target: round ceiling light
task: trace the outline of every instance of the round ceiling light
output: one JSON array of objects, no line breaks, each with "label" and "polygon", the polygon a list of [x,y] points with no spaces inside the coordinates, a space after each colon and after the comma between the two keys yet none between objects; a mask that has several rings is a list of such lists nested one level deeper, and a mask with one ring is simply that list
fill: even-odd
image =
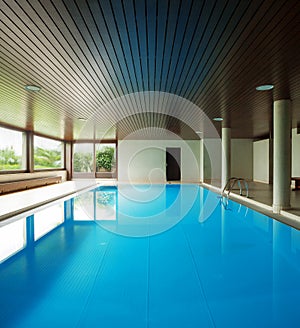
[{"label": "round ceiling light", "polygon": [[213,117],[213,120],[219,122],[223,121],[223,118],[219,117],[215,117],[214,119]]},{"label": "round ceiling light", "polygon": [[25,88],[25,90],[29,91],[38,92],[41,90],[41,87],[34,85],[26,85]]},{"label": "round ceiling light", "polygon": [[272,90],[274,87],[274,85],[268,84],[264,85],[261,85],[256,87],[256,90],[259,91],[265,91]]}]

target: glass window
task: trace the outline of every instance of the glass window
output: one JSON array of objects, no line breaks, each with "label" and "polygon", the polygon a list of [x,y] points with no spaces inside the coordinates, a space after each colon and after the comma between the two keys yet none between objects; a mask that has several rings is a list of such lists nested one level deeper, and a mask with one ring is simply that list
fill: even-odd
[{"label": "glass window", "polygon": [[34,136],[34,169],[48,169],[63,168],[64,164],[63,155],[63,142],[41,137]]},{"label": "glass window", "polygon": [[76,172],[93,172],[93,144],[77,143],[78,144],[74,144],[73,153],[73,171]]},{"label": "glass window", "polygon": [[25,218],[12,223],[8,224],[4,226],[0,227],[0,238],[1,242],[0,253],[0,263],[6,259],[25,247],[26,245],[25,228],[26,230]]},{"label": "glass window", "polygon": [[26,169],[26,144],[25,133],[14,130],[4,128],[0,128],[0,171],[19,170]]},{"label": "glass window", "polygon": [[97,172],[115,172],[116,168],[116,144],[112,143],[113,144],[106,143],[102,143],[104,144],[96,144],[96,168]]},{"label": "glass window", "polygon": [[34,214],[34,239],[35,241],[55,228],[64,222],[64,205],[62,202],[61,204],[55,205],[40,211]]}]

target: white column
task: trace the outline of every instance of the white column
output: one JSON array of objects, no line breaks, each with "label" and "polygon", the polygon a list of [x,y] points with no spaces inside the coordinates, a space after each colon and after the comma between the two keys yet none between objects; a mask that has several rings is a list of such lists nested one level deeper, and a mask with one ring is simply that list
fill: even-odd
[{"label": "white column", "polygon": [[286,209],[290,207],[290,196],[291,174],[291,100],[279,100],[274,102],[274,119],[273,160],[273,212],[278,213],[283,209]]},{"label": "white column", "polygon": [[226,127],[222,127],[222,186],[221,184],[222,189],[224,188],[228,180],[231,176],[231,128]]},{"label": "white column", "polygon": [[64,149],[64,160],[65,166],[64,164],[66,171],[67,169],[67,180],[72,180],[72,148],[73,146],[71,142],[65,142]]},{"label": "white column", "polygon": [[32,131],[28,131],[26,135],[27,139],[26,148],[27,146],[27,171],[31,173],[34,172],[34,135]]},{"label": "white column", "polygon": [[200,151],[199,168],[200,182],[204,182],[204,144],[203,139],[200,139],[199,142]]}]

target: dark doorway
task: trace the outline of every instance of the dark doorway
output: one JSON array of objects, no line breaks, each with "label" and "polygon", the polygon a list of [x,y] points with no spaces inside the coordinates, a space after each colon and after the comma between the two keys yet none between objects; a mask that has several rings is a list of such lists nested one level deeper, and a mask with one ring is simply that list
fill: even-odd
[{"label": "dark doorway", "polygon": [[167,181],[180,181],[181,179],[181,148],[166,148],[166,177]]}]

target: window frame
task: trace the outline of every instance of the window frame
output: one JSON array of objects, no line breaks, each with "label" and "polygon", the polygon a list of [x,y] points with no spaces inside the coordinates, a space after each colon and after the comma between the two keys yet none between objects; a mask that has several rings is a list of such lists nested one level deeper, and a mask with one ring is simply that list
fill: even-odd
[{"label": "window frame", "polygon": [[[25,140],[26,145],[24,146],[25,150],[25,154],[22,154],[25,160],[25,167],[20,169],[10,170],[0,170],[0,175],[15,174],[26,173],[59,171],[65,171],[67,166],[66,159],[67,161],[66,154],[66,141],[62,139],[48,136],[30,131],[20,128],[7,125],[1,123],[0,128],[18,132],[22,133]],[[42,137],[43,138],[58,141],[62,143],[62,167],[56,168],[34,169],[34,144],[33,142],[34,136]]]},{"label": "window frame", "polygon": [[[75,140],[72,144],[72,177],[75,178],[117,178],[118,174],[118,159],[117,154],[118,140],[116,139],[112,139],[92,140],[88,140],[82,139],[84,140]],[[99,144],[103,145],[108,144],[115,144],[115,171],[112,173],[108,172],[103,175],[104,173],[96,171],[96,145],[98,145]],[[74,169],[74,161],[73,163],[74,155],[74,148],[76,144],[88,144],[92,145],[93,149],[92,154],[93,164],[93,168],[92,172],[75,172]]]},{"label": "window frame", "polygon": [[[32,149],[32,171],[34,172],[61,171],[66,170],[66,142],[63,140],[56,138],[50,137],[43,135],[35,133],[33,134]],[[61,154],[62,160],[61,158],[62,165],[61,167],[53,168],[37,168],[39,169],[34,168],[34,137],[37,137],[51,140],[61,142],[62,146],[62,150]],[[29,167],[28,170],[29,171],[30,171]]]},{"label": "window frame", "polygon": [[[0,170],[0,175],[8,174],[12,174],[25,173],[28,171],[28,143],[27,139],[28,139],[27,135],[27,131],[17,128],[4,125],[0,124],[0,128],[16,132],[18,132],[22,133],[22,138],[24,138],[26,140],[22,142],[25,142],[25,154],[22,153],[22,157],[25,159],[24,168],[8,170]],[[24,145],[21,146],[24,147]]]}]

